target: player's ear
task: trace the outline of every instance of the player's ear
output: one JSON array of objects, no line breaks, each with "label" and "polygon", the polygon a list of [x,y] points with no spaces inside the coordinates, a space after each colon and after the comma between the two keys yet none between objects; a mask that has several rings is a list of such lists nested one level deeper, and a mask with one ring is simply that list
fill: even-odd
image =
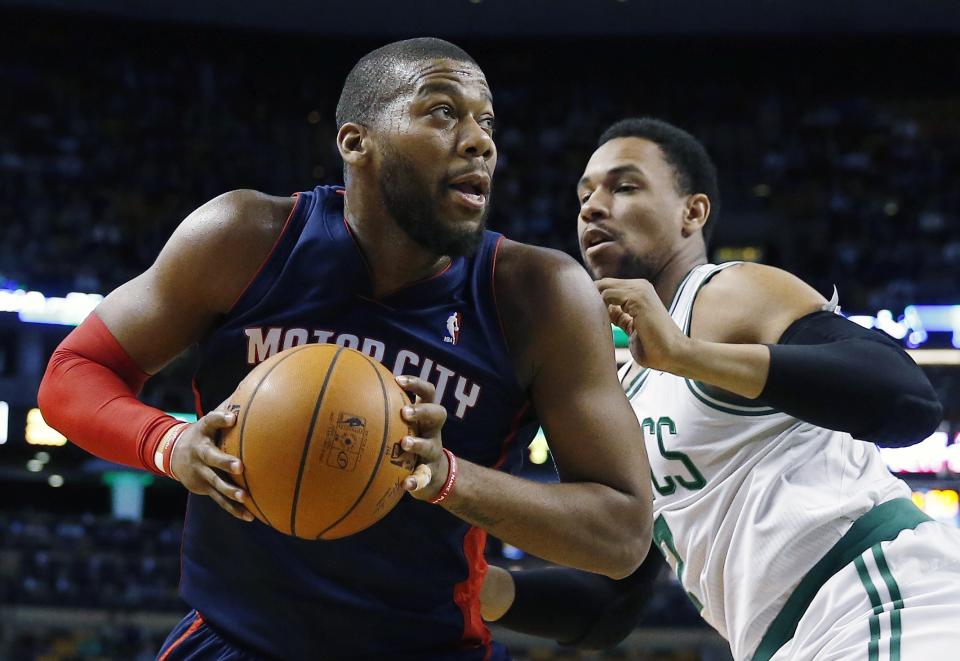
[{"label": "player's ear", "polygon": [[339,130],[337,136],[337,144],[339,152],[345,164],[356,167],[362,165],[370,156],[370,146],[367,128],[357,123],[345,123]]},{"label": "player's ear", "polygon": [[684,237],[690,236],[695,232],[703,227],[707,221],[710,211],[710,200],[705,194],[699,193],[691,196],[688,200],[685,209],[685,214],[683,220],[682,232]]}]

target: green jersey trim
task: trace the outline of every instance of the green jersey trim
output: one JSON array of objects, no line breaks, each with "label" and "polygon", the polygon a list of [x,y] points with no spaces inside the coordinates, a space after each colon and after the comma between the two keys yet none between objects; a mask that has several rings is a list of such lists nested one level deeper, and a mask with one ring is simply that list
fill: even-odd
[{"label": "green jersey trim", "polygon": [[933,520],[916,507],[910,499],[899,498],[878,505],[856,520],[847,532],[801,580],[765,633],[752,657],[752,661],[767,661],[787,642],[795,635],[797,625],[818,591],[830,578],[874,545],[895,539],[903,530],[915,529],[919,524]]},{"label": "green jersey trim", "polygon": [[[628,399],[632,399],[639,392],[646,380],[649,373],[649,368],[643,368],[627,385],[625,382],[629,370],[625,373],[621,384]],[[693,267],[684,277],[679,284],[675,293],[669,309],[669,313],[672,317],[673,312],[679,301],[684,288],[691,276],[698,267]]]},{"label": "green jersey trim", "polygon": [[678,286],[668,310],[668,314],[672,316],[679,301],[684,288],[687,283],[693,274],[700,265],[693,267],[683,278]]},{"label": "green jersey trim", "polygon": [[649,368],[644,368],[624,390],[628,400],[632,399],[640,390],[646,381],[649,374]]},{"label": "green jersey trim", "polygon": [[701,402],[707,406],[716,410],[729,414],[743,416],[763,416],[776,414],[781,412],[775,409],[767,407],[748,407],[732,403],[725,400],[721,400],[707,393],[698,382],[687,379],[684,379],[685,383],[692,394]]},{"label": "green jersey trim", "polygon": [[[701,383],[695,381],[687,380],[687,384],[693,394],[703,403],[711,408],[729,414],[747,416],[753,416],[770,415],[780,411],[766,406],[755,406],[743,404],[744,398],[725,397],[720,393],[708,393]],[[739,261],[735,261],[717,265],[712,265],[713,270],[704,277],[693,294],[684,322],[682,330],[685,335],[689,336],[695,302],[701,288],[710,282],[714,276],[729,267],[744,263]]]}]

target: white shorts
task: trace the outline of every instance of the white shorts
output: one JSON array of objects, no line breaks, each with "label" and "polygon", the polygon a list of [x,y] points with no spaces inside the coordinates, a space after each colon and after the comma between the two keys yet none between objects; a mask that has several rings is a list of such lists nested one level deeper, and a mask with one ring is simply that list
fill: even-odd
[{"label": "white shorts", "polygon": [[904,530],[893,540],[874,545],[824,583],[799,621],[794,637],[775,653],[770,661],[944,661],[960,658],[960,530],[935,522],[925,522],[911,530]]}]

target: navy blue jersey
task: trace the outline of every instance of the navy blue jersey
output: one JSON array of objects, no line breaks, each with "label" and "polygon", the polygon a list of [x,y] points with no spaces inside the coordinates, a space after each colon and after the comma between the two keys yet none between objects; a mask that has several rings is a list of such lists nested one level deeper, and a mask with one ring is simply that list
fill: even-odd
[{"label": "navy blue jersey", "polygon": [[[442,436],[445,447],[472,463],[513,471],[537,428],[527,394],[517,383],[496,309],[493,278],[500,235],[487,231],[474,256],[453,259],[444,271],[379,298],[373,298],[367,265],[343,216],[343,189],[320,187],[297,196],[296,204],[274,248],[232,310],[200,344],[201,360],[195,379],[200,414],[224,402],[252,367],[279,351],[308,342],[327,342],[357,349],[377,359],[395,373],[418,375],[437,386],[437,399],[449,412]],[[405,496],[387,517],[361,533],[340,540],[311,542],[283,535],[258,522],[240,522],[219,508],[209,497],[189,496],[183,546],[181,592],[186,601],[227,638],[261,654],[289,659],[346,658],[425,658],[482,659],[491,653],[489,635],[479,616],[479,590],[486,567],[482,554],[486,535],[442,509]]]}]

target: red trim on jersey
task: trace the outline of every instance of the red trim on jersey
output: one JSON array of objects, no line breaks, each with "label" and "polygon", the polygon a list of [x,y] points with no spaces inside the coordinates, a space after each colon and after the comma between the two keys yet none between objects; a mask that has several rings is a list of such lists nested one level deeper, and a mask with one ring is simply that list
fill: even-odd
[{"label": "red trim on jersey", "polygon": [[288,215],[280,232],[267,255],[262,261],[253,275],[248,281],[240,293],[231,305],[229,309],[231,312],[247,291],[257,279],[275,251],[286,232],[294,215],[299,207],[302,198],[298,192],[292,195],[295,199],[294,205]]},{"label": "red trim on jersey", "polygon": [[194,398],[195,411],[198,419],[204,415],[202,403],[202,399],[195,376],[191,381],[191,387],[193,392]]},{"label": "red trim on jersey", "polygon": [[510,346],[505,329],[497,300],[496,287],[496,263],[502,241],[505,237],[502,234],[498,239],[494,249],[491,270],[491,289],[495,311],[496,309],[498,323],[504,343],[509,353]]},{"label": "red trim on jersey", "polygon": [[488,567],[484,555],[487,533],[482,529],[472,526],[464,536],[463,549],[468,568],[468,575],[465,580],[455,585],[453,599],[463,614],[464,628],[462,636],[462,647],[484,646],[486,650],[484,660],[492,655],[491,634],[483,622],[480,613],[480,592]]},{"label": "red trim on jersey", "polygon": [[531,406],[531,402],[528,398],[515,415],[511,423],[510,430],[503,440],[502,444],[501,453],[496,462],[491,468],[498,469],[504,464],[508,455],[509,446],[515,439],[519,430],[521,421]]},{"label": "red trim on jersey", "polygon": [[197,631],[204,623],[204,619],[200,613],[194,610],[194,620],[183,634],[167,648],[157,661],[165,661],[171,653],[191,635]]}]

